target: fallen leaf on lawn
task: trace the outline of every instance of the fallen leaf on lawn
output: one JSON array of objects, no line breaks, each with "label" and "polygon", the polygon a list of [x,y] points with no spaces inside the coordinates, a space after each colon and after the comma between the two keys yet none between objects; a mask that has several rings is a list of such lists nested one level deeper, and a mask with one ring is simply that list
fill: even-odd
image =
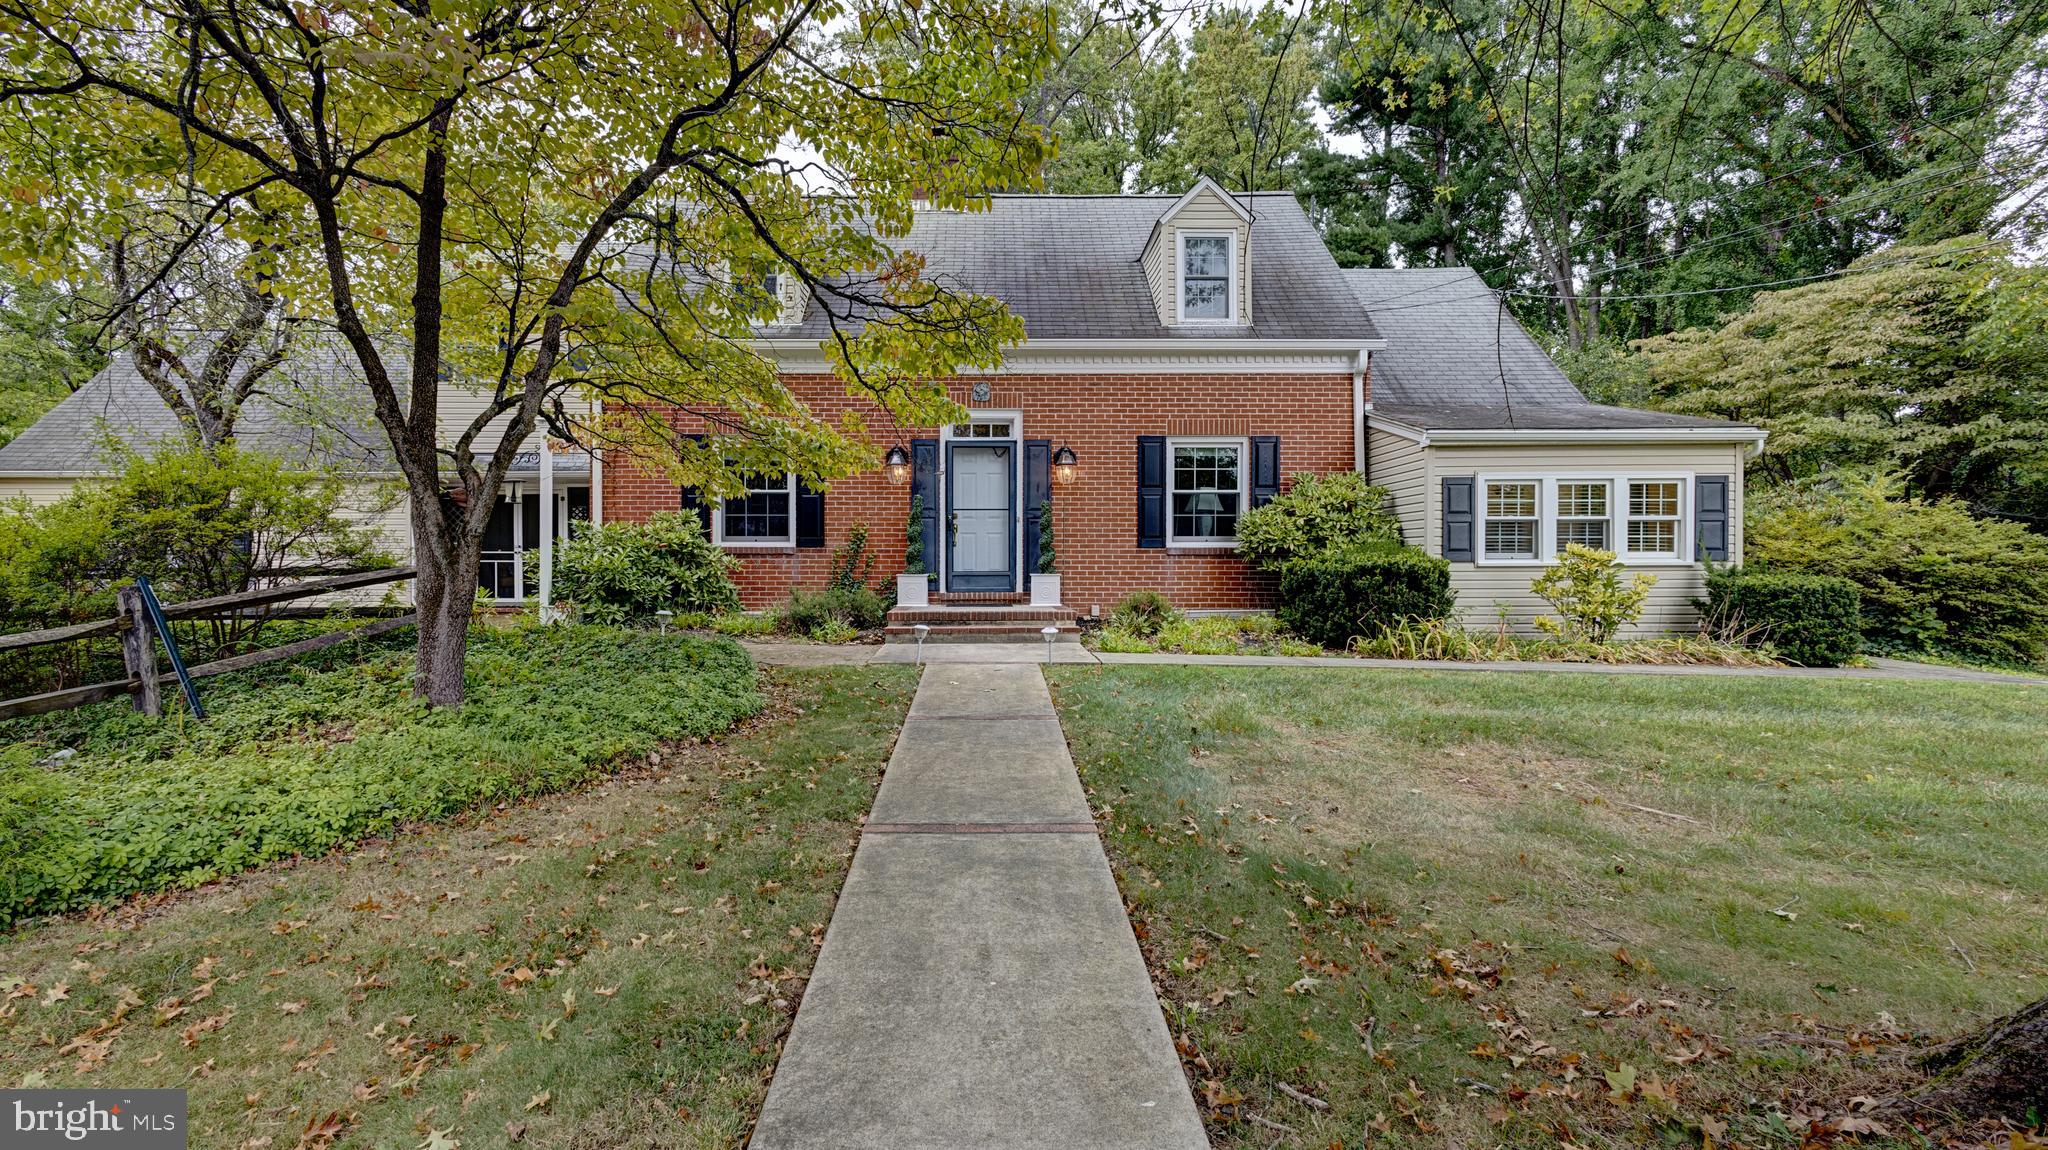
[{"label": "fallen leaf on lawn", "polygon": [[1636,1088],[1637,1070],[1630,1064],[1625,1063],[1612,1070],[1605,1072],[1603,1076],[1614,1098],[1625,1097]]},{"label": "fallen leaf on lawn", "polygon": [[524,1110],[529,1111],[546,1108],[551,1100],[551,1091],[545,1090],[533,1094],[525,1105]]},{"label": "fallen leaf on lawn", "polygon": [[619,992],[619,987],[614,986],[612,987],[599,987],[594,989],[593,993],[601,997],[609,998],[614,996]]},{"label": "fallen leaf on lawn", "polygon": [[561,1018],[551,1018],[544,1022],[539,1028],[537,1033],[540,1040],[545,1041],[553,1041]]},{"label": "fallen leaf on lawn", "polygon": [[294,1072],[302,1072],[311,1068],[317,1063],[319,1059],[335,1052],[336,1048],[335,1040],[330,1037],[319,1046],[294,1064],[293,1068]]},{"label": "fallen leaf on lawn", "polygon": [[231,1008],[221,1014],[208,1017],[184,1029],[181,1033],[182,1044],[188,1048],[196,1046],[201,1036],[207,1033],[218,1030],[227,1025],[234,1013]]},{"label": "fallen leaf on lawn", "polygon": [[46,991],[41,1004],[46,1007],[53,1005],[57,1002],[68,998],[68,983],[59,982],[53,985]]},{"label": "fallen leaf on lawn", "polygon": [[1835,1128],[1842,1133],[1880,1137],[1888,1137],[1890,1133],[1889,1128],[1876,1120],[1858,1114],[1846,1114],[1836,1121]]},{"label": "fallen leaf on lawn", "polygon": [[301,1001],[287,1001],[279,1004],[279,1009],[282,1014],[295,1015],[301,1013],[305,1009],[306,1003]]},{"label": "fallen leaf on lawn", "polygon": [[528,1129],[527,1124],[513,1121],[506,1123],[505,1132],[509,1142],[517,1143],[521,1141]]},{"label": "fallen leaf on lawn", "polygon": [[419,1150],[458,1150],[461,1144],[453,1135],[453,1127],[444,1129],[431,1129],[426,1140],[420,1144]]}]

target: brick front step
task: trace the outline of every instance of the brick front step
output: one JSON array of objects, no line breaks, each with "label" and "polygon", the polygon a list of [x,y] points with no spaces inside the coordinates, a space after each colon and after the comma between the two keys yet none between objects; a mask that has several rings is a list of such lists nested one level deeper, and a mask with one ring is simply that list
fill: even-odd
[{"label": "brick front step", "polygon": [[1013,592],[934,592],[929,596],[933,604],[981,605],[1016,605],[1028,602],[1028,594]]},{"label": "brick front step", "polygon": [[896,607],[888,613],[887,621],[890,625],[923,623],[933,625],[1013,623],[1019,625],[1071,624],[1078,619],[1078,611],[1070,607],[990,606],[933,605],[926,607]]},{"label": "brick front step", "polygon": [[[1058,627],[1057,642],[1078,643],[1080,636],[1080,628],[1072,623],[1059,624],[1037,623],[954,623],[928,625],[927,642],[990,642],[1023,643],[1043,641],[1043,627],[1050,625]],[[890,625],[884,628],[884,643],[915,643],[916,635],[913,625]]]}]

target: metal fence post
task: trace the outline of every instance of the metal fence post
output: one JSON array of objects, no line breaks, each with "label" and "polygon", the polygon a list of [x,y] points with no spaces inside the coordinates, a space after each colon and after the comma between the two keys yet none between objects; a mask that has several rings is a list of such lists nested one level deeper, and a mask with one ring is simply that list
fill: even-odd
[{"label": "metal fence post", "polygon": [[130,691],[133,708],[151,718],[162,717],[161,684],[157,674],[153,627],[138,588],[131,585],[118,589],[117,601],[122,620],[120,639],[124,663],[129,679],[136,684]]}]

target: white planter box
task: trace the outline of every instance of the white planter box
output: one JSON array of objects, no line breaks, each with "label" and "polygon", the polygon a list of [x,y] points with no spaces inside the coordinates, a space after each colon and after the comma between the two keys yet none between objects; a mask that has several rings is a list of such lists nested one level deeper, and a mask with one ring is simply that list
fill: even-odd
[{"label": "white planter box", "polygon": [[923,607],[928,605],[928,576],[923,573],[899,573],[896,577],[896,601],[899,606]]},{"label": "white planter box", "polygon": [[1038,573],[1031,576],[1030,605],[1037,607],[1056,607],[1062,605],[1061,576],[1055,573]]}]

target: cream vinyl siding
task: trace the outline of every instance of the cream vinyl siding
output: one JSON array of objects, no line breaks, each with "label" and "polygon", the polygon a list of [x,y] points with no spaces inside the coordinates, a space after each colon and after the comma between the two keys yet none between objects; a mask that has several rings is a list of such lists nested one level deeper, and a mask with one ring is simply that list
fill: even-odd
[{"label": "cream vinyl siding", "polygon": [[1178,309],[1179,273],[1179,232],[1230,233],[1235,237],[1232,246],[1234,283],[1236,288],[1235,306],[1238,324],[1251,324],[1253,316],[1249,294],[1249,228],[1234,208],[1212,189],[1203,188],[1177,213],[1162,220],[1144,254],[1144,267],[1163,325],[1179,326]]},{"label": "cream vinyl siding", "polygon": [[[487,389],[472,389],[445,382],[439,396],[437,415],[440,443],[450,446],[491,403],[494,395]],[[506,413],[496,418],[474,442],[473,451],[477,456],[488,456],[502,440],[504,427],[510,423],[513,415]],[[563,405],[573,419],[587,418],[595,411],[595,405],[572,396],[565,396]],[[521,447],[523,451],[536,452],[541,448],[537,431],[528,437]]]},{"label": "cream vinyl siding", "polygon": [[1429,472],[1426,448],[1414,441],[1374,427],[1368,435],[1368,463],[1371,482],[1388,489],[1393,509],[1400,521],[1404,542],[1420,546],[1427,536],[1427,520]]},{"label": "cream vinyl siding", "polygon": [[[1638,477],[1722,475],[1731,476],[1730,559],[1738,563],[1742,552],[1743,470],[1748,448],[1743,444],[1667,445],[1549,445],[1424,448],[1429,472],[1423,493],[1427,510],[1423,536],[1417,537],[1431,554],[1442,554],[1442,479],[1451,476],[1567,476],[1577,473]],[[1521,632],[1533,632],[1535,618],[1550,613],[1549,605],[1529,589],[1543,563],[1453,563],[1452,584],[1461,618],[1469,626],[1495,624],[1498,604],[1506,604],[1512,627]],[[1694,563],[1629,566],[1657,577],[1639,625],[1625,634],[1642,635],[1695,630],[1699,618],[1691,600],[1705,596],[1704,565]],[[1696,530],[1689,496],[1682,533],[1690,540]],[[1378,432],[1373,442],[1375,480],[1381,477]]]},{"label": "cream vinyl siding", "polygon": [[34,506],[46,506],[60,501],[70,494],[74,487],[80,480],[68,477],[44,478],[0,477],[0,502],[10,502],[24,497]]}]

